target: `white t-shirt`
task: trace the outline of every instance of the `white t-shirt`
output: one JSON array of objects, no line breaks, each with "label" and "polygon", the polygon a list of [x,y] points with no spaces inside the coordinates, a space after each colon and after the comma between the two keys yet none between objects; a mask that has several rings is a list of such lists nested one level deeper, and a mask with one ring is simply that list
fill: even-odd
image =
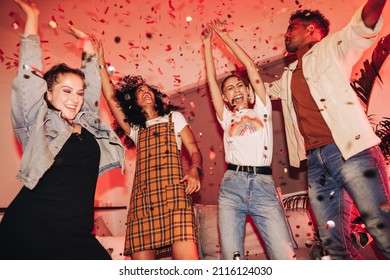
[{"label": "white t-shirt", "polygon": [[[181,151],[182,142],[179,136],[183,128],[188,125],[188,124],[182,113],[181,113],[177,111],[173,111],[172,114],[172,122],[174,123],[174,127],[175,135],[177,146],[179,151]],[[148,127],[155,124],[162,123],[167,123],[169,120],[169,115],[164,115],[151,120],[146,121],[146,127]],[[133,141],[137,146],[138,138],[138,130],[140,129],[132,128],[129,136]]]},{"label": "white t-shirt", "polygon": [[224,141],[225,161],[230,164],[249,166],[270,166],[271,164],[273,152],[273,140],[272,117],[272,105],[270,100],[267,96],[265,107],[260,100],[257,100],[253,109],[245,109],[235,112],[230,111],[229,109],[225,107],[223,113],[223,122],[217,116],[217,118],[224,132]]}]

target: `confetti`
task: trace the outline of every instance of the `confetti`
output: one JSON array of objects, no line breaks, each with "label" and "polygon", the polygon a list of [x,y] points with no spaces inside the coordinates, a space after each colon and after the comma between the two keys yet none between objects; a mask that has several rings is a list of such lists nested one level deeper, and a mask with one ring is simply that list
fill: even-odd
[{"label": "confetti", "polygon": [[169,6],[172,11],[175,11],[175,9],[173,5],[171,0],[169,0]]},{"label": "confetti", "polygon": [[55,21],[51,20],[51,22],[50,20],[48,24],[51,28],[55,29],[57,27],[57,23]]},{"label": "confetti", "polygon": [[325,228],[328,229],[336,227],[335,226],[335,222],[331,220],[330,219],[327,223]]},{"label": "confetti", "polygon": [[212,147],[209,153],[209,159],[211,160],[215,160],[216,156],[216,153],[214,149]]},{"label": "confetti", "polygon": [[380,204],[380,207],[381,211],[385,212],[386,213],[390,213],[390,204],[388,202],[384,202]]}]

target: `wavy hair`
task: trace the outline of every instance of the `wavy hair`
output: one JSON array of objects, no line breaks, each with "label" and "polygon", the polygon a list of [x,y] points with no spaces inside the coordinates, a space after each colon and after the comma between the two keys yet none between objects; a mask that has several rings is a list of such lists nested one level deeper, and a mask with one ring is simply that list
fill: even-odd
[{"label": "wavy hair", "polygon": [[[145,85],[152,91],[155,97],[155,108],[159,116],[163,116],[170,113],[172,111],[176,111],[181,109],[181,107],[170,104],[167,95],[162,93],[155,87],[148,85],[142,77],[143,76],[135,76],[125,75],[116,85],[115,96],[120,107],[125,116],[125,121],[133,128],[142,129],[146,129],[146,114],[137,103],[136,96],[137,90],[140,86]],[[114,130],[128,148],[135,146],[135,143],[128,137],[120,126],[117,121],[113,121],[113,128]]]}]

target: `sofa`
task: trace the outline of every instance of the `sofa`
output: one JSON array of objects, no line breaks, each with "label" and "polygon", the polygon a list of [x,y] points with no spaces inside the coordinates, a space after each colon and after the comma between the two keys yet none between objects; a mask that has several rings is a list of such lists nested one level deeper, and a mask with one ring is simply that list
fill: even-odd
[{"label": "sofa", "polygon": [[[294,245],[296,250],[297,259],[309,259],[310,249],[315,242],[313,224],[308,214],[307,205],[308,198],[306,192],[287,195],[283,198],[283,202],[287,218],[289,222]],[[217,224],[217,205],[194,204],[199,241],[198,245],[199,255],[202,260],[216,260],[220,259],[220,246],[218,229]],[[112,258],[121,260],[130,258],[123,255],[123,251],[125,232],[125,218],[123,215],[117,222],[122,224],[120,231],[113,234],[110,229],[110,224],[106,222],[103,215],[96,215],[95,224],[95,236],[111,255]],[[265,251],[263,243],[251,219],[247,218],[244,244],[245,254],[245,259],[268,259],[267,255]],[[157,256],[161,259],[170,259],[169,255]]]}]

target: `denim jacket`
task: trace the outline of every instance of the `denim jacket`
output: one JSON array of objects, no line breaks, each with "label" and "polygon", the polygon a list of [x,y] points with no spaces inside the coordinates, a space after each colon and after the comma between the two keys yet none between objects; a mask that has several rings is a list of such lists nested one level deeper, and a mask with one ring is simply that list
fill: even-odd
[{"label": "denim jacket", "polygon": [[[327,36],[313,46],[302,58],[303,73],[310,89],[311,94],[332,134],[334,140],[345,159],[380,143],[380,139],[375,134],[356,94],[350,85],[350,79],[352,68],[362,56],[364,51],[374,43],[383,24],[382,15],[373,29],[366,27],[361,17],[362,11],[362,6],[354,15],[349,24],[339,31]],[[265,84],[268,96],[281,98],[290,164],[295,167],[299,167],[302,160],[306,159],[306,154],[303,137],[298,127],[297,118],[292,100],[291,85],[292,74],[298,64],[296,60],[286,68],[279,80],[269,84]]]},{"label": "denim jacket", "polygon": [[[52,165],[56,156],[72,133],[72,128],[60,115],[58,111],[48,108],[44,95],[47,90],[47,85],[41,74],[42,65],[42,51],[40,47],[40,39],[38,35],[20,36],[19,62],[18,73],[13,82],[11,98],[11,118],[15,134],[22,146],[23,153],[17,178],[29,189],[33,189],[45,173]],[[121,168],[124,172],[124,160],[125,152],[120,140],[108,125],[101,122],[100,113],[100,105],[101,83],[96,57],[90,56],[87,60],[83,60],[82,69],[86,76],[86,86],[83,105],[73,122],[79,124],[93,134],[98,143],[101,153],[99,169],[99,175],[113,168]]]}]

